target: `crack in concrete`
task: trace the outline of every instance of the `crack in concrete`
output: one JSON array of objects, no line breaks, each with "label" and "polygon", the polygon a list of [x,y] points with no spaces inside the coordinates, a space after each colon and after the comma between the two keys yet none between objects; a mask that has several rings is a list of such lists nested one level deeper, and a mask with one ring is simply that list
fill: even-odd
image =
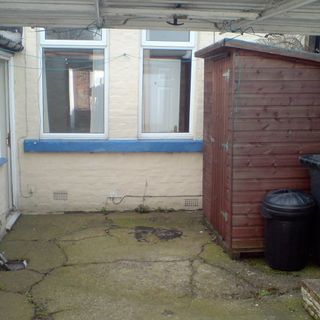
[{"label": "crack in concrete", "polygon": [[194,279],[197,272],[196,267],[195,269],[194,264],[195,260],[191,260],[191,259],[189,260],[191,273],[190,276],[189,283],[190,287],[190,291],[191,297],[192,299],[196,297],[195,286]]},{"label": "crack in concrete", "polygon": [[72,267],[82,266],[97,265],[107,265],[120,263],[124,262],[125,263],[140,263],[144,264],[157,263],[173,263],[186,262],[190,262],[190,261],[190,258],[182,259],[162,260],[149,260],[129,259],[118,259],[111,261],[100,261],[83,263],[77,263],[67,264],[63,266],[57,267],[55,268]]},{"label": "crack in concrete", "polygon": [[[72,240],[67,239],[65,240],[61,239],[62,237],[72,235],[84,230],[82,227],[70,233],[66,232],[59,236],[46,240],[37,239],[27,240],[20,239],[8,241],[30,241],[37,242],[41,241],[54,243],[56,247],[60,250],[63,256],[63,262],[58,266],[50,268],[48,271],[44,272],[28,268],[28,270],[41,274],[41,278],[29,287],[26,294],[28,301],[33,305],[34,311],[34,315],[33,320],[49,320],[56,314],[72,310],[72,309],[59,310],[54,312],[48,313],[45,305],[39,301],[32,294],[33,289],[40,284],[53,272],[61,268],[87,266],[94,265],[124,263],[144,263],[148,264],[157,263],[171,263],[188,262],[190,270],[189,286],[190,288],[190,295],[186,295],[194,300],[198,296],[196,288],[195,277],[198,271],[200,265],[196,266],[195,263],[206,264],[224,271],[246,284],[251,288],[249,292],[250,296],[244,296],[240,293],[220,294],[211,294],[209,298],[218,298],[233,299],[248,300],[254,298],[259,299],[259,292],[264,289],[258,285],[252,282],[244,276],[237,272],[220,264],[211,263],[204,258],[202,256],[207,246],[214,243],[212,240],[201,244],[199,252],[190,257],[186,258],[166,260],[160,259],[145,260],[135,259],[118,259],[111,261],[101,261],[82,263],[69,263],[69,258],[67,253],[61,244],[64,242],[74,242],[97,238],[105,237],[105,235],[93,236],[89,236]],[[105,231],[106,235],[114,237],[111,232],[118,229],[123,230],[131,230],[135,227],[124,227],[116,225],[110,218],[106,217],[106,226]],[[299,288],[295,288],[284,292],[270,292],[270,296],[285,296],[286,294],[296,292]],[[19,292],[12,292],[1,288],[0,291],[10,293],[23,294]],[[86,229],[95,229],[101,227],[89,227]]]},{"label": "crack in concrete", "polygon": [[67,264],[69,260],[69,258],[64,248],[59,244],[57,239],[54,239],[53,242],[60,251],[61,251],[64,258],[63,260],[64,260],[62,264],[63,265]]},{"label": "crack in concrete", "polygon": [[68,309],[64,309],[55,311],[48,313],[49,316],[53,316],[61,313],[74,310],[73,308],[66,308]]},{"label": "crack in concrete", "polygon": [[62,242],[75,242],[87,240],[99,238],[106,238],[106,235],[110,236],[112,236],[107,234],[105,235],[94,236],[90,236],[74,239],[57,239],[57,241]]}]

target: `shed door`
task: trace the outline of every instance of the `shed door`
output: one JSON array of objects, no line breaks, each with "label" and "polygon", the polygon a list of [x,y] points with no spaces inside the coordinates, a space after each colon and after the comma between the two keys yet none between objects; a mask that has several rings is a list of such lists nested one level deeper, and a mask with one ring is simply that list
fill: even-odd
[{"label": "shed door", "polygon": [[212,116],[212,124],[211,128],[212,136],[212,157],[213,161],[212,178],[212,205],[213,223],[223,240],[227,242],[227,247],[230,240],[231,214],[231,158],[231,133],[229,123],[231,84],[230,78],[231,70],[230,57],[213,62],[213,73]]}]

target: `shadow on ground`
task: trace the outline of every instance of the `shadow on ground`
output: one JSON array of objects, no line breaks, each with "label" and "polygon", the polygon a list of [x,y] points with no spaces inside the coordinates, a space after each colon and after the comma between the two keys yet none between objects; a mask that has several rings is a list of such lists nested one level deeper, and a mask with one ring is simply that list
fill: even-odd
[{"label": "shadow on ground", "polygon": [[289,273],[272,271],[261,259],[238,261],[231,260],[214,241],[202,223],[202,218],[200,212],[142,213],[78,214],[27,216],[21,218],[15,228],[0,244],[0,249],[11,259],[23,258],[28,260],[29,264],[27,270],[16,272],[0,272],[0,318],[7,320],[89,320],[163,319],[229,320],[263,320],[310,319],[302,306],[300,294],[300,280],[306,277],[320,279],[320,268],[309,266],[301,272]]}]

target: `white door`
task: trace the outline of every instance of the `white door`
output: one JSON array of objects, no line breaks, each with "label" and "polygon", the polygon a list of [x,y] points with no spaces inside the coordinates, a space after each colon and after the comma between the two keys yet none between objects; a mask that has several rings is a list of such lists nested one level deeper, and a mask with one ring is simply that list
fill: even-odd
[{"label": "white door", "polygon": [[10,153],[9,128],[8,103],[8,69],[7,62],[3,60],[0,60],[0,223],[1,221],[0,232],[1,232],[5,226],[4,226],[6,217],[9,212],[13,207],[12,194],[11,176],[10,161]]},{"label": "white door", "polygon": [[145,64],[144,77],[144,132],[161,132],[166,133],[175,132],[179,132],[179,115],[180,93],[180,72],[181,64],[180,60],[174,59],[151,59]]}]

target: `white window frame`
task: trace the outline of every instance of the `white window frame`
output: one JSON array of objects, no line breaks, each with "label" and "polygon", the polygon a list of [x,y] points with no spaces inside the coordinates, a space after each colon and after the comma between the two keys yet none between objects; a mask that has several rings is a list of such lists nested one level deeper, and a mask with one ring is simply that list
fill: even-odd
[{"label": "white window frame", "polygon": [[[140,65],[139,98],[139,128],[138,137],[142,139],[194,139],[194,106],[195,104],[194,99],[196,66],[194,54],[196,50],[195,46],[196,40],[196,36],[195,32],[190,32],[190,42],[175,42],[153,41],[146,41],[146,30],[142,30],[142,44],[140,50]],[[143,111],[143,76],[144,54],[144,50],[148,49],[179,50],[189,50],[192,52],[191,71],[190,95],[189,122],[189,132],[167,133],[149,133],[143,132],[143,118],[144,114]]]},{"label": "white window frame", "polygon": [[[40,29],[39,32],[40,36],[39,57],[40,57],[39,62],[39,87],[40,125],[40,138],[47,139],[103,139],[107,138],[108,128],[108,99],[109,77],[109,69],[107,69],[108,65],[109,53],[107,39],[109,39],[108,32],[106,29],[102,29],[102,40],[97,41],[95,40],[45,40],[45,33],[44,29]],[[104,122],[104,133],[50,133],[44,132],[43,89],[42,64],[43,54],[43,49],[49,49],[47,48],[66,49],[99,49],[104,51]]]},{"label": "white window frame", "polygon": [[[147,30],[143,30],[142,33],[142,46],[151,46],[149,45],[156,47],[163,47],[178,48],[176,47],[183,48],[194,48],[195,42],[195,32],[188,31],[190,32],[190,39],[188,42],[176,41],[178,42],[172,41],[157,41],[147,40]],[[166,30],[169,31],[177,31],[175,30]]]}]

